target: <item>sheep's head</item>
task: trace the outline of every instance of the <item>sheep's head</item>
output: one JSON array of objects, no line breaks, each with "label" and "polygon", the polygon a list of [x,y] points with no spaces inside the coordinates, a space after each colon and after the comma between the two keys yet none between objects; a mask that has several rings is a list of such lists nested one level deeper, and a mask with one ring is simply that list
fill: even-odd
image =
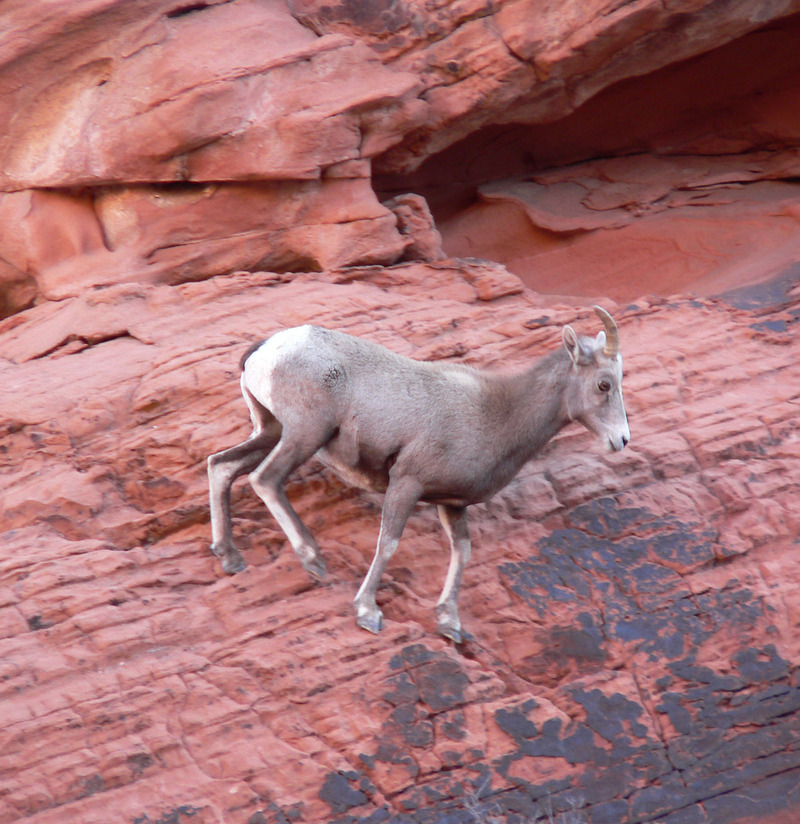
[{"label": "sheep's head", "polygon": [[630,440],[630,433],[622,395],[622,359],[619,349],[619,334],[617,326],[610,313],[596,305],[593,309],[603,322],[604,329],[594,338],[577,335],[570,325],[563,328],[563,342],[572,362],[572,374],[565,396],[569,418],[579,422],[596,435],[613,451],[622,450]]}]

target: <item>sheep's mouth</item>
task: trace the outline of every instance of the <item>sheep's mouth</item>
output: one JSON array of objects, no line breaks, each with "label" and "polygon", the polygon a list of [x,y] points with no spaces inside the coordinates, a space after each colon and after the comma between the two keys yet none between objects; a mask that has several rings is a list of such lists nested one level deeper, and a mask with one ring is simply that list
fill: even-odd
[{"label": "sheep's mouth", "polygon": [[619,452],[623,450],[627,444],[625,440],[619,437],[618,442],[610,436],[608,436],[607,440],[609,451],[614,452]]}]

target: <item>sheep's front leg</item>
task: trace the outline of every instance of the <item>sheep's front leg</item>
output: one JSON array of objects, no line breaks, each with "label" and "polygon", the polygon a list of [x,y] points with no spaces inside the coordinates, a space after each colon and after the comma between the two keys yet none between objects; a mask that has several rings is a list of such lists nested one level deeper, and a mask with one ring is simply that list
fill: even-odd
[{"label": "sheep's front leg", "polygon": [[445,584],[436,608],[439,633],[457,643],[462,643],[461,623],[458,612],[457,600],[463,571],[471,553],[471,548],[466,507],[439,506],[438,511],[440,519],[451,544],[451,557]]},{"label": "sheep's front leg", "polygon": [[376,603],[376,595],[379,584],[388,562],[396,550],[407,520],[422,492],[422,487],[413,477],[405,476],[392,479],[386,492],[382,512],[381,527],[376,552],[369,570],[354,600],[357,625],[373,633],[379,633],[383,625],[383,615]]}]

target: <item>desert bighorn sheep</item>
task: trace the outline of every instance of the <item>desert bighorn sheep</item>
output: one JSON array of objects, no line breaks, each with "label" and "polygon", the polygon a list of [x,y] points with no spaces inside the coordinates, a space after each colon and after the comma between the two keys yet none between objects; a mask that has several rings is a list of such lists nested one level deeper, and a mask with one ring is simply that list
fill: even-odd
[{"label": "desert bighorn sheep", "polygon": [[462,637],[457,601],[462,572],[471,552],[466,507],[486,500],[508,484],[523,465],[569,422],[579,421],[614,451],[624,449],[630,437],[621,388],[622,366],[616,322],[602,307],[593,307],[606,328],[594,338],[578,336],[570,325],[563,328],[563,345],[522,372],[494,372],[451,363],[414,361],[370,342],[339,332],[308,325],[281,331],[249,350],[242,359],[241,387],[254,427],[247,441],[208,457],[213,552],[222,559],[223,571],[233,574],[246,566],[233,543],[230,508],[230,488],[235,479],[248,471],[251,485],[277,521],[310,575],[321,579],[326,568],[316,542],[287,500],[283,485],[291,473],[315,454],[351,485],[385,494],[376,555],[354,601],[358,626],[376,633],[382,628],[382,614],[375,599],[380,578],[399,541],[409,515],[418,501],[434,503],[451,545],[451,561],[436,610],[439,632],[458,643]]}]

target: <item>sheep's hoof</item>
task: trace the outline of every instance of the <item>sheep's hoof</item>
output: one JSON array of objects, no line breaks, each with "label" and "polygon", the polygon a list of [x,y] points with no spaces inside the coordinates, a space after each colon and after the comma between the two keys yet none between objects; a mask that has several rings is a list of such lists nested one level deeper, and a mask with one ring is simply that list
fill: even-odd
[{"label": "sheep's hoof", "polygon": [[357,625],[362,628],[374,634],[379,634],[383,627],[383,620],[381,612],[376,612],[357,616]]},{"label": "sheep's hoof", "polygon": [[325,578],[327,573],[326,565],[321,555],[302,561],[304,569],[316,580],[321,580]]},{"label": "sheep's hoof", "polygon": [[236,549],[229,551],[222,556],[222,569],[227,574],[232,575],[242,571],[246,568],[246,564],[240,553]]},{"label": "sheep's hoof", "polygon": [[460,629],[448,626],[438,625],[438,633],[457,644],[463,643],[464,639]]}]

